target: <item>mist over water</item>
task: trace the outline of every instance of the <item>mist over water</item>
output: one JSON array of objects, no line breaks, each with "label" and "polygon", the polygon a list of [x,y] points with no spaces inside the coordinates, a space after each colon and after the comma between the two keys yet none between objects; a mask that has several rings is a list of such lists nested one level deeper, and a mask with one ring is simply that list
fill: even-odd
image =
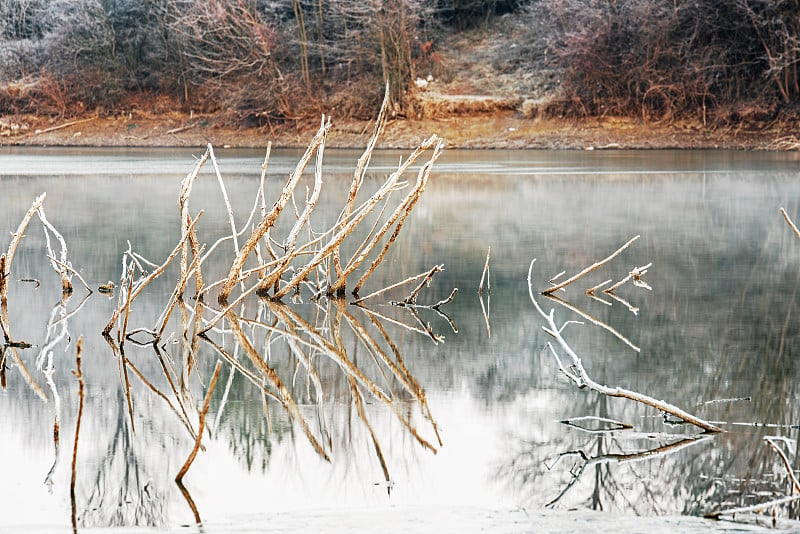
[{"label": "mist over water", "polygon": [[[795,154],[709,151],[599,152],[445,151],[390,254],[362,295],[444,263],[418,301],[430,305],[460,290],[442,309],[450,319],[422,308],[419,320],[387,301],[403,299],[405,288],[360,307],[313,300],[307,288],[289,308],[326,336],[340,328],[343,346],[354,363],[396,399],[391,406],[366,397],[365,424],[351,398],[349,381],[341,366],[317,353],[319,392],[288,345],[255,328],[246,332],[253,344],[288,386],[316,436],[323,436],[332,461],[325,462],[283,407],[225,362],[210,407],[205,445],[183,482],[205,524],[253,525],[278,517],[287,523],[319,513],[394,513],[399,509],[435,521],[451,520],[458,510],[503,511],[524,527],[545,510],[599,510],[622,517],[697,515],[792,494],[781,459],[762,439],[769,435],[785,436],[790,460],[796,465],[800,321],[796,303],[800,281],[800,243],[778,210],[800,219],[800,168]],[[39,399],[10,358],[0,399],[0,456],[7,459],[0,491],[0,526],[70,528],[70,469],[78,400],[75,366],[76,340],[82,335],[86,394],[78,453],[75,503],[79,527],[175,526],[195,523],[195,512],[172,481],[194,444],[179,416],[157,391],[172,398],[163,368],[182,363],[181,318],[176,312],[161,352],[125,343],[132,409],[128,405],[121,359],[100,334],[118,302],[95,291],[82,303],[86,291],[78,285],[63,309],[59,279],[46,261],[41,224],[33,220],[15,256],[9,288],[9,314],[13,335],[35,346],[18,352],[48,400]],[[203,150],[4,149],[0,154],[0,244],[3,251],[34,198],[45,191],[47,219],[65,236],[72,264],[92,287],[120,277],[122,254],[128,247],[159,264],[181,238],[177,200],[180,183]],[[646,393],[721,425],[725,433],[702,437],[690,426],[667,424],[656,410],[573,386],[545,347],[550,340],[528,296],[527,272],[534,257],[533,288],[541,291],[562,270],[565,278],[605,257],[638,234],[638,240],[612,262],[556,295],[597,322],[541,296],[539,303],[567,325],[564,335],[596,382]],[[254,203],[263,152],[218,149],[220,167],[238,226],[244,223]],[[359,152],[325,150],[323,195],[311,227],[328,228],[341,209]],[[210,244],[231,231],[212,167],[204,167],[189,201],[192,213],[205,210],[197,228],[201,241]],[[375,364],[353,325],[359,325],[389,352],[393,344],[409,372],[424,391],[435,426],[384,367]],[[174,265],[135,302],[129,329],[154,326],[169,297],[179,274]],[[68,318],[68,336],[53,348],[53,388],[36,364],[53,316],[78,310]],[[204,342],[188,382],[197,413],[219,353]],[[649,263],[645,288],[626,284],[615,293],[628,305],[610,297],[590,298],[584,290]],[[273,151],[269,166],[267,202],[274,198],[299,157],[298,151]],[[590,415],[634,425],[634,431],[597,434],[558,421]],[[374,154],[364,188],[372,192],[396,166],[403,152],[387,151]],[[217,280],[229,270],[234,245],[226,241],[203,268],[206,280]],[[242,315],[268,322],[280,313],[253,297]],[[247,358],[230,331],[213,335],[214,341],[239,358]],[[489,246],[491,294],[477,294]],[[798,520],[797,501],[776,509],[781,521]],[[295,193],[299,210],[314,179],[309,172]],[[414,437],[398,412],[437,450],[435,454]],[[52,438],[56,413],[61,427],[58,446]],[[275,233],[284,236],[293,221],[285,221]],[[511,513],[522,508],[530,514],[526,520]],[[378,441],[389,481],[375,448]]]}]

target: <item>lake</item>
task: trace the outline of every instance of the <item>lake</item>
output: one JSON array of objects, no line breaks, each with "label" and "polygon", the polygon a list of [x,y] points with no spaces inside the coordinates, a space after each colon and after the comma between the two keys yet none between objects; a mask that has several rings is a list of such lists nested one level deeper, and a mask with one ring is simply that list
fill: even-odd
[{"label": "lake", "polygon": [[[74,292],[62,298],[61,281],[47,258],[44,225],[34,216],[16,250],[8,282],[9,330],[32,347],[4,347],[0,412],[0,530],[57,532],[96,527],[116,530],[224,531],[561,532],[602,527],[659,532],[799,527],[799,500],[772,506],[764,516],[745,512],[718,522],[700,516],[792,496],[792,483],[781,455],[763,438],[771,436],[797,474],[800,355],[800,241],[778,211],[800,220],[800,156],[792,153],[709,151],[446,151],[433,167],[429,182],[382,264],[360,292],[362,296],[442,265],[416,299],[417,307],[399,306],[420,279],[354,305],[349,291],[344,299],[316,298],[307,284],[279,303],[249,295],[202,339],[190,337],[196,316],[208,322],[220,309],[213,289],[198,307],[192,279],[154,349],[146,333],[127,339],[101,333],[118,306],[125,251],[130,250],[155,264],[162,264],[181,239],[179,187],[205,149],[124,149],[2,148],[0,154],[0,250],[5,251],[33,199],[45,192],[46,219],[64,236],[72,266],[93,290],[91,294],[73,277]],[[546,312],[550,310],[587,372],[599,384],[631,390],[671,403],[723,429],[711,435],[645,405],[574,386],[551,352],[545,319],[531,303],[527,279],[532,259],[532,293]],[[215,149],[236,226],[242,230],[257,199],[263,151]],[[225,201],[210,161],[195,180],[189,206],[199,241],[208,247],[231,232]],[[322,194],[310,222],[317,234],[334,225],[345,200],[359,151],[326,150]],[[125,317],[125,332],[155,328],[180,276],[177,259],[139,294]],[[265,196],[270,207],[303,151],[273,150],[267,166]],[[272,235],[279,249],[314,187],[313,160]],[[373,155],[358,202],[372,194],[408,153],[380,150]],[[220,243],[202,264],[206,283],[226,276],[236,251],[230,239]],[[201,448],[179,487],[174,480],[193,448],[203,405],[217,361],[222,362],[208,406]],[[540,295],[553,277],[559,282],[614,253],[636,235],[628,249],[550,298]],[[649,264],[637,285],[630,280],[610,294],[585,290]],[[355,254],[365,232],[342,244],[343,262]],[[75,372],[77,341],[82,337],[83,398]],[[110,280],[117,286],[109,297],[97,288]],[[555,347],[568,372],[573,371],[562,348]],[[420,163],[403,177],[413,183]],[[489,249],[488,276],[479,292]]]}]

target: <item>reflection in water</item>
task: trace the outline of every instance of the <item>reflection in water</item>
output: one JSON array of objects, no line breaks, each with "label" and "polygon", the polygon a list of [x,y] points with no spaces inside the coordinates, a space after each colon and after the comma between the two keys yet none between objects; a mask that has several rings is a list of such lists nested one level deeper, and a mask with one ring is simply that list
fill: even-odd
[{"label": "reflection in water", "polygon": [[[763,438],[775,435],[790,464],[797,467],[798,383],[800,244],[776,209],[800,214],[800,183],[790,155],[708,153],[586,154],[447,153],[385,262],[388,273],[375,273],[374,287],[383,287],[442,263],[447,266],[418,300],[431,304],[446,300],[455,286],[463,291],[443,308],[446,317],[427,307],[400,307],[411,291],[403,286],[357,305],[336,299],[311,300],[308,290],[282,304],[254,297],[235,307],[201,338],[197,321],[215,317],[223,308],[190,298],[178,300],[168,321],[158,322],[181,274],[174,265],[137,297],[127,332],[164,329],[157,346],[140,333],[131,338],[103,340],[99,334],[120,301],[96,294],[59,299],[62,283],[45,256],[45,234],[29,229],[17,250],[2,327],[32,347],[4,343],[0,357],[0,457],[16,459],[4,467],[2,526],[41,524],[67,526],[74,511],[75,527],[125,525],[172,526],[202,520],[229,524],[258,509],[260,519],[324,508],[336,510],[470,506],[501,510],[517,507],[592,508],[618,513],[698,515],[780,499],[794,490],[783,460]],[[173,194],[192,162],[184,153],[165,164],[170,176],[144,174],[127,159],[121,175],[1,177],[0,228],[15,229],[32,198],[47,189],[48,219],[63,234],[78,272],[94,287],[120,275],[120,256],[130,247],[151,258],[166,258],[180,238]],[[569,340],[592,378],[670,401],[725,430],[715,437],[698,436],[652,409],[578,389],[559,372],[526,291],[525,270],[534,256],[544,272],[576,272],[634,235],[642,236],[606,274],[540,302],[556,309],[560,320],[586,323],[569,327]],[[226,184],[234,214],[249,214],[263,154],[237,154],[230,160],[237,170]],[[210,240],[229,234],[230,223],[214,180],[197,180],[192,200],[209,208],[197,225]],[[202,408],[217,360],[224,363],[211,398],[201,449],[180,487],[173,480],[196,442]],[[617,281],[650,262],[646,278],[652,292],[626,284],[610,295],[583,292],[607,278]],[[265,188],[271,196],[297,157],[277,155]],[[486,285],[479,301],[470,288],[477,288],[491,247],[491,308]],[[800,504],[794,500],[774,507],[779,522],[800,517]],[[82,369],[85,397],[75,376],[75,338],[84,334]],[[373,155],[377,174],[396,168],[396,153]],[[320,201],[318,228],[335,221],[339,208]],[[329,174],[333,198],[345,196],[350,177]],[[73,484],[68,459],[82,405]],[[209,262],[205,276],[218,280],[231,265]],[[366,182],[380,185],[385,178],[367,174]]]}]

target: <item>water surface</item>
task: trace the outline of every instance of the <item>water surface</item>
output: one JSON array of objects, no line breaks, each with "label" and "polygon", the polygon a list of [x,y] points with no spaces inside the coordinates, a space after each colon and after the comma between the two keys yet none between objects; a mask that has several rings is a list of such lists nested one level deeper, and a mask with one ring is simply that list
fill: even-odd
[{"label": "water surface", "polygon": [[[167,399],[175,398],[163,366],[180,369],[186,355],[177,313],[162,352],[125,343],[130,407],[121,356],[99,335],[118,302],[95,291],[86,301],[80,284],[64,304],[59,281],[44,256],[41,223],[32,221],[14,259],[9,290],[10,322],[14,337],[35,345],[18,353],[48,401],[42,401],[10,358],[0,399],[0,456],[6,459],[0,493],[0,527],[66,529],[72,526],[71,465],[79,400],[75,368],[76,340],[82,335],[86,391],[77,457],[74,506],[77,527],[173,527],[201,520],[208,525],[247,526],[273,524],[299,530],[317,528],[314,518],[362,517],[362,528],[377,517],[397,517],[439,528],[475,514],[474,525],[524,531],[550,510],[602,510],[606,517],[696,515],[791,494],[782,460],[762,440],[770,434],[788,438],[785,449],[796,466],[799,334],[800,243],[777,210],[800,217],[797,155],[716,151],[596,152],[448,151],[437,164],[427,188],[382,267],[361,294],[445,264],[418,300],[434,304],[458,288],[456,299],[443,307],[450,321],[431,310],[420,310],[421,322],[388,301],[405,297],[400,289],[361,308],[312,298],[307,289],[290,308],[326,337],[339,329],[345,351],[359,368],[394,395],[391,407],[363,392],[365,416],[360,415],[343,368],[318,353],[319,391],[288,343],[272,341],[264,330],[248,329],[248,338],[286,383],[331,460],[325,461],[286,409],[225,363],[210,405],[205,446],[185,478],[188,499],[173,481],[194,443]],[[129,247],[159,264],[181,238],[177,204],[180,183],[203,150],[47,149],[4,149],[0,154],[0,246],[4,250],[33,198],[46,191],[46,216],[66,238],[72,264],[92,287],[120,277],[122,253]],[[724,433],[699,439],[697,429],[667,423],[656,410],[574,387],[546,348],[549,339],[527,294],[528,265],[536,257],[533,285],[540,290],[561,270],[568,276],[607,256],[635,235],[641,237],[611,263],[558,294],[598,325],[555,301],[539,299],[562,322],[573,320],[564,333],[593,379],[664,399],[722,426]],[[253,204],[264,153],[218,149],[219,164],[238,226],[243,224]],[[312,221],[318,231],[332,224],[341,208],[359,151],[326,151],[323,197]],[[206,165],[191,194],[191,212],[205,211],[197,232],[208,245],[231,231],[213,167]],[[382,365],[372,361],[351,324],[359,325],[389,353],[393,345],[414,379],[424,390],[434,423]],[[154,326],[178,277],[173,267],[136,301],[128,329]],[[189,418],[195,424],[218,353],[209,343],[198,346],[196,369],[188,376]],[[651,263],[644,280],[651,289],[626,284],[616,292],[628,305],[611,298],[591,299],[583,291],[605,279],[620,280],[633,268]],[[267,199],[273,199],[301,152],[274,151],[268,166]],[[636,430],[597,435],[558,421],[592,415],[632,424]],[[372,192],[395,167],[403,152],[387,151],[374,155],[364,188]],[[208,280],[219,279],[229,268],[234,246],[227,241],[203,270]],[[48,385],[47,356],[37,365],[43,347],[57,335],[56,319],[77,309],[67,320],[68,333],[52,347],[52,382]],[[241,315],[269,322],[279,314],[252,298]],[[213,334],[214,341],[237,357],[245,357],[230,331]],[[477,292],[489,246],[491,294]],[[796,527],[797,502],[776,508],[778,517]],[[297,191],[298,211],[313,180],[309,173]]]}]

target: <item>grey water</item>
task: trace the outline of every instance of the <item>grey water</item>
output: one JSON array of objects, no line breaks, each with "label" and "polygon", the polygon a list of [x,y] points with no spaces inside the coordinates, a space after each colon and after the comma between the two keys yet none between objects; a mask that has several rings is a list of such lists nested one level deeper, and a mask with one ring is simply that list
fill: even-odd
[{"label": "grey water", "polygon": [[[59,279],[46,259],[43,225],[34,217],[18,247],[9,278],[9,322],[14,338],[34,345],[15,352],[44,395],[37,395],[7,347],[0,400],[0,529],[66,530],[79,527],[172,529],[197,523],[258,528],[273,524],[295,531],[320,527],[312,518],[363,518],[352,527],[366,529],[381,515],[445,531],[477,513],[490,529],[528,531],[541,511],[602,511],[601,518],[696,516],[792,495],[792,486],[780,457],[762,438],[778,435],[791,464],[797,468],[800,244],[778,209],[800,220],[800,157],[789,153],[710,151],[445,151],[392,250],[361,295],[443,264],[444,268],[420,294],[418,303],[433,304],[459,291],[441,310],[419,309],[420,320],[390,302],[405,297],[406,286],[342,313],[327,297],[315,301],[306,287],[290,306],[328,337],[335,317],[347,317],[379,340],[378,321],[427,399],[432,421],[403,392],[352,332],[343,341],[350,358],[396,397],[390,407],[362,391],[369,428],[359,416],[344,369],[317,353],[320,391],[287,343],[276,342],[254,327],[250,331],[255,346],[288,386],[331,458],[324,461],[286,409],[225,362],[211,401],[203,447],[184,480],[188,498],[173,481],[195,443],[183,424],[165,368],[180,369],[185,355],[179,314],[170,322],[161,360],[151,347],[124,344],[124,363],[100,334],[118,302],[96,291],[99,284],[120,279],[123,253],[129,248],[160,264],[180,240],[178,189],[204,149],[0,149],[0,250],[4,251],[33,199],[46,191],[46,216],[68,243],[70,262],[93,289],[91,295],[74,279],[75,292],[63,302]],[[559,368],[530,297],[527,276],[533,258],[532,289],[539,303],[565,326],[564,335],[594,381],[649,394],[718,424],[725,432],[708,437],[647,407],[576,387]],[[243,227],[254,204],[265,153],[252,150],[217,149],[219,167],[238,229]],[[219,183],[209,162],[194,185],[190,205],[201,241],[210,245],[231,231]],[[345,199],[359,151],[325,150],[323,195],[311,225],[319,232],[334,222]],[[174,265],[134,303],[128,329],[154,327],[178,279]],[[187,411],[194,424],[219,352],[202,343],[187,382],[193,400]],[[266,202],[270,205],[302,151],[274,150],[267,166]],[[612,261],[548,299],[538,294],[558,272],[562,280],[612,253],[636,235],[639,239]],[[401,151],[380,151],[373,155],[364,187],[369,195],[406,155]],[[83,337],[82,371],[87,385],[77,452],[74,500],[69,494],[79,399],[75,357],[78,337]],[[586,289],[650,263],[640,287],[628,282],[611,295],[587,296]],[[210,257],[203,274],[212,282],[228,273],[235,245],[225,240]],[[611,419],[634,427],[610,432],[564,424],[564,420],[588,416]],[[296,193],[289,219],[276,232],[288,230],[314,182],[310,168]],[[800,508],[797,500],[774,508],[782,524],[797,528]],[[246,356],[230,331],[219,331],[213,340],[240,359]],[[488,287],[477,293],[490,247]],[[415,437],[397,414],[405,415],[431,450]],[[242,314],[253,319],[260,305],[252,298]],[[329,531],[343,531],[346,523],[327,524]],[[726,523],[707,523],[703,528],[724,529]]]}]

